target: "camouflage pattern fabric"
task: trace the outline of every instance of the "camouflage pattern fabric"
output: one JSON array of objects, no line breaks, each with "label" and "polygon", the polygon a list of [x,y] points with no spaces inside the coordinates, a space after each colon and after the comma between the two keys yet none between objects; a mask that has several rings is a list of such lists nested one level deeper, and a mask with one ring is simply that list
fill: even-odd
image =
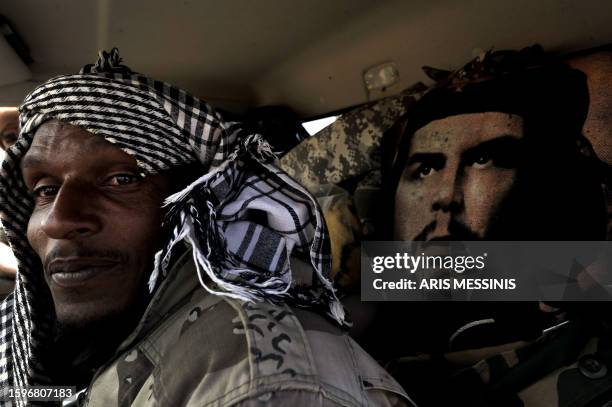
[{"label": "camouflage pattern fabric", "polygon": [[318,185],[331,184],[337,184],[352,178],[360,176],[380,167],[380,153],[379,149],[383,133],[395,123],[399,117],[405,113],[406,109],[420,97],[420,93],[423,89],[423,85],[417,84],[394,97],[390,97],[355,109],[343,115],[330,126],[322,130],[312,137],[305,140],[281,158],[280,167],[309,190],[315,189]]},{"label": "camouflage pattern fabric", "polygon": [[155,296],[136,330],[121,346],[114,361],[96,374],[88,389],[74,405],[101,406],[325,406],[409,406],[413,405],[396,381],[387,373],[351,339],[325,318],[306,310],[295,310],[281,304],[247,303],[209,294],[199,285],[191,256],[187,254],[180,259]]},{"label": "camouflage pattern fabric", "polygon": [[383,193],[382,184],[382,175],[380,169],[374,169],[368,173],[358,182],[353,195],[354,205],[359,219],[362,225],[362,232],[363,236],[367,236],[371,235],[375,232],[380,210],[380,197]]},{"label": "camouflage pattern fabric", "polygon": [[580,319],[568,323],[532,342],[519,342],[486,348],[468,350],[438,355],[421,355],[402,359],[395,362],[391,370],[421,407],[448,405],[476,407],[600,407],[612,405],[612,331],[609,325]]},{"label": "camouflage pattern fabric", "polygon": [[360,280],[360,245],[362,238],[362,224],[357,214],[351,195],[344,189],[332,184],[325,184],[311,191],[319,203],[323,212],[331,242],[332,264],[331,276],[335,286],[345,292],[355,288]]}]

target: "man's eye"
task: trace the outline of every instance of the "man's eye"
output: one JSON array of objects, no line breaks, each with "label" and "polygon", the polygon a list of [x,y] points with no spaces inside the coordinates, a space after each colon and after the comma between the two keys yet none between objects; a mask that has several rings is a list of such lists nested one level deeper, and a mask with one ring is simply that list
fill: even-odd
[{"label": "man's eye", "polygon": [[59,188],[56,186],[42,186],[35,188],[33,191],[34,196],[38,198],[42,198],[55,196],[57,193]]},{"label": "man's eye", "polygon": [[140,178],[139,176],[131,174],[116,174],[118,175],[114,175],[108,179],[108,184],[112,186],[119,186],[131,184],[138,181]]},{"label": "man's eye", "polygon": [[480,169],[482,169],[490,167],[493,163],[493,159],[491,156],[484,154],[477,156],[472,165],[474,167]]}]

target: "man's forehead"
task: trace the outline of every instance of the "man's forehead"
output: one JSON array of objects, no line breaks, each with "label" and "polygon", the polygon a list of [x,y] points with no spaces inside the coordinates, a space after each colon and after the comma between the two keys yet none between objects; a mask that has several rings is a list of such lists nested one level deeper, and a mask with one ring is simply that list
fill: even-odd
[{"label": "man's forehead", "polygon": [[42,124],[35,132],[31,145],[22,160],[21,164],[22,168],[32,164],[38,164],[42,161],[52,158],[53,160],[60,159],[56,154],[86,154],[91,159],[101,157],[101,152],[114,152],[116,156],[120,156],[125,159],[134,160],[131,156],[124,152],[118,147],[107,141],[101,136],[94,134],[74,125],[56,120],[52,120]]},{"label": "man's forehead", "polygon": [[481,143],[501,137],[514,137],[518,139],[523,138],[523,120],[521,116],[502,112],[484,112],[482,113],[470,113],[450,116],[430,122],[416,131],[412,137],[410,149],[411,153],[430,152],[442,152],[452,149],[465,149],[473,147]]},{"label": "man's forehead", "polygon": [[112,148],[112,144],[106,141],[103,137],[96,135],[77,126],[57,120],[50,120],[40,125],[36,130],[33,137],[32,146],[53,145],[65,142],[74,143],[82,145],[93,145],[102,147],[106,145]]}]

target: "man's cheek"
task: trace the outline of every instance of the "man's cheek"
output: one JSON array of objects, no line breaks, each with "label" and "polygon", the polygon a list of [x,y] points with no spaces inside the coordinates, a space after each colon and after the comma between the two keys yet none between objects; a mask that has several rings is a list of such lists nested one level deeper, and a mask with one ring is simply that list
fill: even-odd
[{"label": "man's cheek", "polygon": [[134,212],[113,218],[107,220],[107,231],[105,235],[108,239],[112,240],[113,244],[130,248],[137,253],[145,253],[149,254],[158,249],[162,229],[161,225],[162,221],[162,213],[160,209],[148,206],[143,206],[143,212]]},{"label": "man's cheek", "polygon": [[42,231],[41,225],[42,223],[42,217],[34,212],[29,220],[27,229],[26,234],[27,239],[30,245],[40,257],[42,255],[42,251],[44,247],[45,237]]}]

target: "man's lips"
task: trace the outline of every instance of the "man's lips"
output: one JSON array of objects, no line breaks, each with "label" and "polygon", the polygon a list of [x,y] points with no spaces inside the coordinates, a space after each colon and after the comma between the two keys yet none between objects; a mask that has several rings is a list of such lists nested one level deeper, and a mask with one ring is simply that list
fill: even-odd
[{"label": "man's lips", "polygon": [[64,257],[54,259],[48,264],[47,271],[51,279],[56,285],[67,288],[82,285],[88,280],[98,275],[112,270],[120,264],[116,260],[101,258],[79,257]]}]

